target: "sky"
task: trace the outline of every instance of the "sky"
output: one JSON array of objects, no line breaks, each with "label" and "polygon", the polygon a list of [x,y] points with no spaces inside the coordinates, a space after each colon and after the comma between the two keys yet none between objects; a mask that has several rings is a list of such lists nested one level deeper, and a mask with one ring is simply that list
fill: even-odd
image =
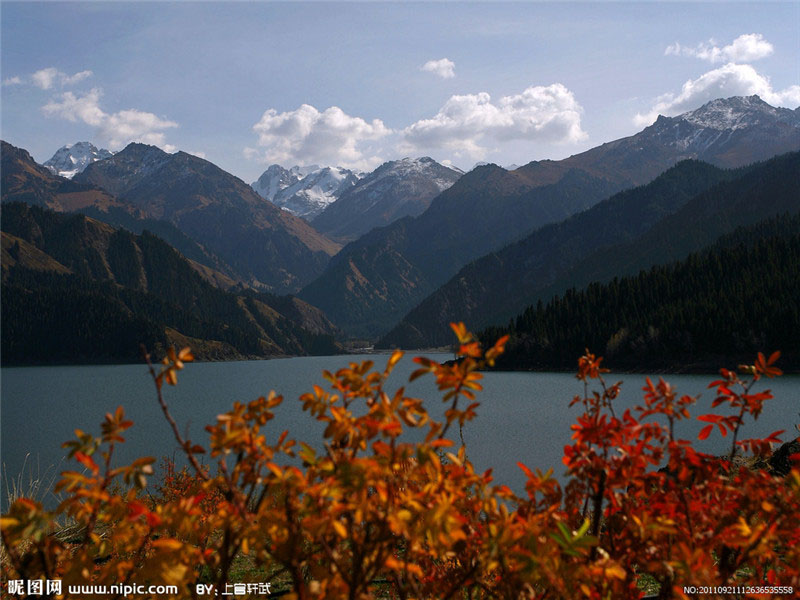
[{"label": "sky", "polygon": [[198,155],[251,183],[270,165],[335,165],[365,171],[404,156],[426,156],[468,170],[478,161],[522,165],[534,160],[559,159],[641,130],[660,114],[677,115],[718,97],[757,94],[774,106],[798,107],[800,99],[800,1],[780,3],[580,2],[535,3],[249,2],[0,2],[0,132],[4,140],[29,151],[38,162],[45,162],[61,146],[83,140],[116,152],[132,141],[155,144],[169,152],[180,150]]}]

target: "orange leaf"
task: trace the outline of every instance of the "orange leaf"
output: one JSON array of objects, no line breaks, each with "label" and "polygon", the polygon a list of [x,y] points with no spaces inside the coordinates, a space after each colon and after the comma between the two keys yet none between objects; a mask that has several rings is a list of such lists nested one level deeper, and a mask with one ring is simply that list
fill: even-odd
[{"label": "orange leaf", "polygon": [[172,551],[179,550],[184,545],[179,540],[172,538],[160,538],[159,540],[154,540],[152,544],[153,548],[162,549],[168,551]]},{"label": "orange leaf", "polygon": [[100,471],[98,466],[91,457],[81,452],[76,452],[74,456],[76,460],[77,460],[87,468],[91,470],[95,475]]}]

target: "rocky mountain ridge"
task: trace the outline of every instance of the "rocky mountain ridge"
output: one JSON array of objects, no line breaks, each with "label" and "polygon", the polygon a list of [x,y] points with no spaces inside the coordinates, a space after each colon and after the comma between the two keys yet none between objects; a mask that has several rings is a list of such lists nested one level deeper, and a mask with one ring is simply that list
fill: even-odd
[{"label": "rocky mountain ridge", "polygon": [[460,170],[442,165],[427,156],[417,159],[407,158],[386,162],[372,172],[362,177],[356,184],[345,191],[319,215],[311,221],[314,227],[332,238],[350,242],[376,227],[382,227],[405,216],[417,216],[427,209],[434,197],[453,185],[464,174]]},{"label": "rocky mountain ridge", "polygon": [[103,188],[123,202],[136,208],[144,217],[166,220],[216,254],[250,284],[277,293],[293,292],[320,273],[330,258],[341,247],[319,233],[304,220],[294,216],[262,198],[247,184],[208,161],[184,152],[169,154],[154,146],[132,143],[111,158],[93,163],[74,178],[75,182],[94,185]]},{"label": "rocky mountain ridge", "polygon": [[363,174],[339,167],[320,167],[316,165],[305,167],[294,166],[288,170],[279,165],[273,163],[251,186],[260,196],[296,216],[311,220],[323,211],[347,190],[357,183]]},{"label": "rocky mountain ridge", "polygon": [[70,179],[85,169],[88,164],[111,157],[114,153],[105,149],[99,149],[89,142],[84,141],[65,145],[58,149],[51,158],[42,164],[56,176],[57,175]]}]

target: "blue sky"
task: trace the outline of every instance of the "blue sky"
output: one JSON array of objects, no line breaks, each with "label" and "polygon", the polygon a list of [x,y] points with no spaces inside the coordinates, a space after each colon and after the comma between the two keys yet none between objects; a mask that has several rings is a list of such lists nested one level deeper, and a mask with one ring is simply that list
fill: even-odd
[{"label": "blue sky", "polygon": [[757,93],[772,104],[796,108],[800,103],[800,3],[403,3],[1,3],[2,137],[44,162],[63,144],[86,140],[115,151],[134,140],[198,154],[250,182],[270,164],[334,164],[366,170],[400,156],[429,156],[468,169],[477,161],[520,164],[544,158],[558,159],[640,130],[659,114],[679,114],[715,97]]}]

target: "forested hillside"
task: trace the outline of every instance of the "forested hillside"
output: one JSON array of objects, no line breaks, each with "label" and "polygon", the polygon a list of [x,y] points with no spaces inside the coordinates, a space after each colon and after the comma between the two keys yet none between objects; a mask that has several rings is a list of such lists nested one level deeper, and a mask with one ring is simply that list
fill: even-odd
[{"label": "forested hillside", "polygon": [[787,211],[793,213],[800,210],[800,153],[794,152],[740,169],[724,171],[704,163],[686,161],[669,170],[647,185],[620,193],[563,222],[541,228],[518,242],[467,265],[448,282],[408,314],[405,319],[378,343],[379,347],[396,347],[410,348],[442,345],[448,341],[447,323],[457,320],[473,323],[476,328],[501,324],[538,300],[546,301],[572,287],[581,288],[595,281],[607,281],[616,276],[631,275],[642,269],[680,259],[712,243],[719,237],[735,229]]},{"label": "forested hillside", "polygon": [[296,299],[252,292],[230,293],[211,285],[184,257],[160,239],[146,231],[136,235],[80,215],[64,215],[18,203],[3,206],[3,305],[2,354],[3,364],[60,362],[137,361],[140,342],[157,349],[169,344],[191,344],[200,358],[218,359],[335,352],[334,329],[317,310]]},{"label": "forested hillside", "polygon": [[681,262],[658,267],[604,284],[592,284],[582,291],[572,290],[548,303],[529,307],[506,327],[485,329],[481,337],[488,341],[506,333],[512,335],[507,351],[497,364],[502,369],[574,369],[575,358],[587,348],[605,357],[607,364],[615,369],[654,370],[713,371],[721,364],[736,364],[760,351],[781,350],[781,368],[792,371],[800,370],[800,260],[800,215],[782,216],[744,228],[722,238],[709,250],[691,255]]}]

